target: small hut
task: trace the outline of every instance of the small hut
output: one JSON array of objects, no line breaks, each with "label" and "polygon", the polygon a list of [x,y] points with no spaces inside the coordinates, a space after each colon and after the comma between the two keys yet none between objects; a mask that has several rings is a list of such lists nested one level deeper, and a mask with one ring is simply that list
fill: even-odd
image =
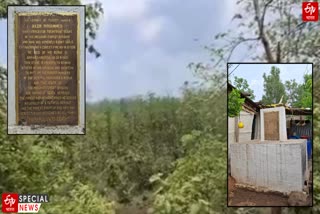
[{"label": "small hut", "polygon": [[[248,99],[248,95],[241,93],[241,97],[246,99],[242,107],[242,110],[239,117],[232,118],[228,117],[228,144],[235,142],[241,142],[255,139],[259,139],[259,130],[260,128],[259,117],[260,108],[258,104],[253,101],[249,98]],[[228,83],[228,95],[235,87]],[[241,121],[244,125],[245,126],[241,129],[238,128],[238,122]]]}]

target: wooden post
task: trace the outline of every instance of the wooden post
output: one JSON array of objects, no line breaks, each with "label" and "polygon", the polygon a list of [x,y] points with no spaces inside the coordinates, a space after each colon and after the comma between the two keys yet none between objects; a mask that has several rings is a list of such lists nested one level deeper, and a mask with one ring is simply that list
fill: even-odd
[{"label": "wooden post", "polygon": [[238,121],[238,117],[235,117],[235,142],[239,142],[239,132]]}]

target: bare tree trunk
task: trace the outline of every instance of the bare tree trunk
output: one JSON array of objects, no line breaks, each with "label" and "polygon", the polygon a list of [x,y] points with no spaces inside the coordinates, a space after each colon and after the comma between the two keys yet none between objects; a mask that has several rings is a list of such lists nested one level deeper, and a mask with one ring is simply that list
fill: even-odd
[{"label": "bare tree trunk", "polygon": [[269,40],[268,40],[264,30],[264,20],[267,9],[272,2],[274,0],[269,0],[264,6],[262,12],[261,12],[258,0],[253,0],[253,2],[255,13],[255,19],[258,25],[259,33],[259,38],[260,38],[262,43],[265,50],[266,55],[268,63],[269,62],[275,62],[274,58],[272,54]]},{"label": "bare tree trunk", "polygon": [[281,63],[281,51],[280,42],[278,42],[277,47],[277,63]]}]

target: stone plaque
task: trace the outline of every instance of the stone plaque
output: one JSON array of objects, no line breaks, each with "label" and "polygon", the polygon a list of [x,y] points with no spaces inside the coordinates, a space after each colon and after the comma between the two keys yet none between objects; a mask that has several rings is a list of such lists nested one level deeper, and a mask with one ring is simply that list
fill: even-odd
[{"label": "stone plaque", "polygon": [[261,141],[277,141],[282,142],[287,140],[286,113],[286,111],[284,107],[276,107],[274,108],[270,108],[260,109],[260,135]]},{"label": "stone plaque", "polygon": [[16,90],[16,122],[21,125],[78,125],[78,92],[79,88],[78,83],[79,44],[78,37],[78,15],[71,13],[62,14],[50,13],[23,13],[21,14],[17,13],[15,18],[16,38],[16,79],[17,83]]},{"label": "stone plaque", "polygon": [[271,141],[277,140],[278,142],[279,138],[279,112],[277,111],[275,112],[265,112],[264,115],[264,126],[265,132],[264,130],[265,136],[265,140],[273,140]]},{"label": "stone plaque", "polygon": [[[81,62],[81,55],[84,49],[81,45],[84,41],[84,25],[81,26],[81,21],[84,17],[77,11],[76,7],[39,7],[24,7],[26,10],[16,11],[10,15],[15,19],[12,21],[14,38],[14,66],[8,72],[14,71],[14,80],[15,126],[23,127],[57,127],[62,126],[79,127],[84,125],[84,111],[81,101],[84,102],[84,77],[83,73],[84,66]],[[82,11],[84,16],[84,7],[80,7]]]}]

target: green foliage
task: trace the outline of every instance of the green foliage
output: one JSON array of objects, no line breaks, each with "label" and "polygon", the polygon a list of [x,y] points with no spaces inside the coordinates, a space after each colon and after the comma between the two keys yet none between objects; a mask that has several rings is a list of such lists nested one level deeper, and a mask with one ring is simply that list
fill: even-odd
[{"label": "green foliage", "polygon": [[286,92],[288,97],[288,101],[291,106],[294,107],[302,107],[299,105],[299,101],[302,87],[293,79],[294,80],[286,81],[285,84]]},{"label": "green foliage", "polygon": [[233,89],[228,96],[228,116],[231,117],[235,117],[239,115],[241,110],[242,110],[242,106],[245,101],[245,98],[241,98],[241,94],[240,93],[237,89]]},{"label": "green foliage", "polygon": [[262,98],[262,102],[265,104],[273,104],[278,103],[281,99],[282,95],[283,97],[282,103],[285,103],[287,99],[286,96],[285,87],[280,78],[280,69],[274,66],[272,66],[271,71],[269,75],[263,74],[264,84],[264,93],[265,93]]},{"label": "green foliage", "polygon": [[288,97],[292,106],[294,107],[303,108],[312,108],[312,75],[307,73],[304,77],[304,83],[300,85],[294,81],[296,80],[286,81],[285,85],[287,92]]},{"label": "green foliage", "polygon": [[71,163],[69,157],[71,153],[64,143],[68,140],[63,138],[63,142],[58,139],[50,139],[38,137],[4,137],[0,146],[0,192],[37,193],[48,193],[52,203],[43,205],[39,213],[61,213],[66,212],[71,214],[84,213],[114,213],[113,203],[109,203],[107,199],[94,192],[92,186],[78,182],[70,169]]},{"label": "green foliage", "polygon": [[98,22],[102,15],[103,15],[104,11],[101,3],[97,1],[96,3],[86,5],[86,22],[85,26],[86,30],[86,43],[85,41],[86,48],[88,48],[89,53],[94,53],[97,58],[101,55],[92,44],[89,43],[90,40],[95,40],[99,26],[99,22]]},{"label": "green foliage", "polygon": [[198,138],[196,144],[199,144],[188,151],[187,156],[176,161],[176,169],[169,177],[164,180],[158,189],[154,204],[154,214],[167,214],[204,213],[226,213],[225,202],[225,197],[226,191],[225,186],[225,182],[220,182],[221,180],[225,180],[226,164],[226,147],[224,142],[216,141],[215,136],[210,134],[204,134],[202,133],[200,138],[192,134],[182,137],[184,141],[189,141],[189,138]]},{"label": "green foliage", "polygon": [[82,184],[82,183],[77,182],[73,185],[72,189],[68,195],[59,195],[50,198],[51,202],[48,204],[42,204],[41,208],[39,213],[43,214],[56,213],[60,213],[62,212],[76,214],[90,213],[99,214],[115,214],[114,208],[115,208],[114,203],[107,202],[105,198],[100,195],[92,190],[94,188],[91,186]]},{"label": "green foliage", "polygon": [[298,104],[300,107],[311,108],[312,108],[312,75],[310,74],[306,74],[304,77],[304,82],[301,86],[301,90]]},{"label": "green foliage", "polygon": [[[220,110],[225,108],[226,100],[220,97],[226,97],[226,88],[214,85],[199,87],[184,86],[182,98],[158,97],[151,93],[144,97],[136,97],[117,100],[106,100],[101,103],[88,106],[88,118],[87,135],[76,144],[74,156],[77,166],[75,170],[77,175],[85,182],[94,183],[96,188],[101,194],[106,195],[121,203],[133,203],[135,197],[141,195],[143,191],[152,189],[149,179],[153,181],[168,177],[176,168],[175,164],[177,159],[182,160],[184,156],[189,156],[191,151],[197,151],[201,146],[200,141],[205,133],[220,133],[215,135],[215,140],[225,141],[226,131],[226,110],[223,114]],[[217,75],[215,82],[225,77]]]},{"label": "green foliage", "polygon": [[[81,139],[76,146],[75,160],[78,164],[75,172],[84,179],[96,184],[97,190],[103,194],[112,195],[113,199],[122,202],[130,202],[134,196],[140,194],[142,190],[149,189],[150,184],[148,180],[154,174],[160,172],[167,174],[172,170],[172,162],[181,155],[178,142],[180,137],[182,128],[189,130],[189,126],[182,126],[188,118],[182,115],[185,113],[184,109],[180,109],[181,103],[179,99],[167,97],[155,97],[152,93],[147,96],[123,99],[118,101],[109,101],[107,100],[102,103],[88,106],[88,115],[87,136]],[[87,172],[84,176],[83,171]]]},{"label": "green foliage", "polygon": [[233,86],[241,92],[245,92],[250,94],[252,94],[248,97],[253,100],[255,99],[254,91],[253,90],[249,88],[249,85],[246,79],[240,78],[235,76],[234,79]]},{"label": "green foliage", "polygon": [[[0,95],[0,191],[48,193],[53,202],[45,205],[40,209],[42,213],[114,213],[115,201],[122,203],[133,201],[134,197],[142,195],[144,191],[152,191],[156,186],[153,212],[159,213],[259,213],[257,209],[226,209],[226,164],[227,109],[225,108],[227,100],[226,79],[221,73],[232,53],[240,43],[249,42],[249,49],[254,50],[254,58],[260,61],[268,59],[267,53],[261,54],[254,43],[261,44],[261,32],[257,29],[256,16],[252,1],[240,1],[243,8],[243,14],[237,30],[260,36],[255,40],[246,40],[243,33],[236,34],[222,33],[215,38],[232,41],[220,48],[215,45],[207,47],[211,52],[213,66],[208,67],[200,63],[191,65],[196,76],[204,80],[200,85],[190,85],[186,82],[182,98],[158,97],[153,94],[143,97],[136,97],[128,99],[106,101],[88,106],[87,136],[6,136],[6,102],[5,95]],[[283,61],[312,61],[319,65],[318,49],[314,48],[319,42],[319,31],[311,30],[312,24],[305,24],[295,35],[282,32],[298,25],[300,18],[285,12],[282,16],[265,25],[265,34],[273,41],[281,41]],[[319,118],[320,112],[319,77],[316,83],[315,115],[314,164],[314,207],[304,210],[319,212],[320,164],[319,151]],[[100,4],[93,4],[87,8],[87,39],[95,39],[99,14],[103,12]],[[285,11],[301,3],[286,1],[280,5],[275,0],[267,10],[272,14]],[[233,116],[239,111],[241,101],[238,93],[234,91],[237,104]],[[276,54],[276,42],[268,43],[273,58]],[[6,18],[5,2],[0,4],[0,15]],[[41,4],[58,4],[66,1],[48,1],[36,1]],[[87,42],[87,50],[97,54]],[[258,6],[262,8],[266,4],[260,0]],[[308,80],[305,89],[310,90],[310,81]],[[282,95],[274,100],[278,103]],[[77,1],[67,1],[75,5]],[[280,38],[281,33],[286,36]]]},{"label": "green foliage", "polygon": [[10,136],[6,135],[6,103],[5,94],[0,93],[0,192],[7,192],[30,193],[48,193],[50,198],[51,203],[42,205],[39,213],[68,213],[72,214],[85,213],[89,213],[114,214],[114,205],[106,197],[102,196],[96,192],[94,186],[87,182],[82,182],[75,176],[74,167],[75,163],[73,153],[75,142],[73,138],[68,136]]},{"label": "green foliage", "polygon": [[[224,213],[228,211],[225,206],[226,182],[226,153],[227,149],[226,140],[226,128],[222,128],[226,124],[227,112],[225,108],[225,101],[227,97],[226,88],[221,87],[221,80],[225,80],[223,75],[216,73],[207,79],[210,86],[198,90],[187,88],[185,90],[183,107],[189,106],[187,112],[198,112],[193,116],[193,120],[202,119],[198,121],[197,128],[186,132],[181,138],[181,147],[183,154],[180,158],[175,161],[175,170],[166,177],[161,174],[154,175],[150,180],[156,188],[152,212],[156,214],[183,213]],[[206,77],[205,71],[200,73]],[[188,101],[184,100],[188,97]]]},{"label": "green foliage", "polygon": [[[238,48],[242,47],[241,53],[245,53],[242,60],[248,62],[266,62],[270,63],[283,62],[313,62],[315,66],[315,73],[318,73],[320,60],[319,55],[319,49],[313,48],[320,43],[320,33],[319,29],[320,25],[317,23],[301,23],[301,13],[295,12],[295,8],[301,8],[301,1],[261,1],[255,0],[251,1],[241,0],[237,1],[238,10],[232,21],[234,26],[225,32],[221,32],[215,36],[215,41],[211,45],[206,47],[210,52],[212,62],[213,66],[222,70],[225,69],[225,62],[232,61],[234,55],[238,55]],[[318,200],[314,202],[315,206],[312,208],[304,208],[299,211],[294,208],[281,209],[290,213],[304,213],[319,212],[319,196],[320,192],[318,191],[320,182],[316,174],[319,175],[319,164],[314,163],[313,167],[314,171],[314,194]],[[249,209],[240,208],[235,211],[238,213],[261,213],[269,213],[269,210],[263,208],[257,209],[253,208]],[[315,133],[313,157],[319,161],[319,147],[317,146],[319,141],[319,133]],[[318,88],[314,87],[318,92],[317,98],[314,101],[316,110],[320,107],[315,104],[320,101]],[[271,103],[278,102],[283,94]],[[315,124],[320,120],[314,119]],[[287,100],[284,96],[283,103]],[[318,109],[315,114],[320,113]],[[273,19],[268,19],[271,15]],[[280,46],[280,51],[277,50]],[[320,130],[316,128],[313,130]]]},{"label": "green foliage", "polygon": [[[7,70],[4,68],[0,66],[0,114],[4,112],[6,112],[6,108],[4,104],[6,103],[7,97]],[[0,115],[0,118],[5,118],[5,115]],[[0,123],[2,122],[1,120]]]},{"label": "green foliage", "polygon": [[[313,203],[314,205],[313,210],[316,212],[320,212],[320,192],[318,191],[320,188],[320,155],[319,157],[320,151],[320,143],[319,145],[320,139],[320,76],[318,71],[314,75],[314,106],[313,122],[314,127],[313,128],[314,132],[313,147],[313,178],[314,192]],[[318,68],[319,64],[318,66],[315,68]]]}]

